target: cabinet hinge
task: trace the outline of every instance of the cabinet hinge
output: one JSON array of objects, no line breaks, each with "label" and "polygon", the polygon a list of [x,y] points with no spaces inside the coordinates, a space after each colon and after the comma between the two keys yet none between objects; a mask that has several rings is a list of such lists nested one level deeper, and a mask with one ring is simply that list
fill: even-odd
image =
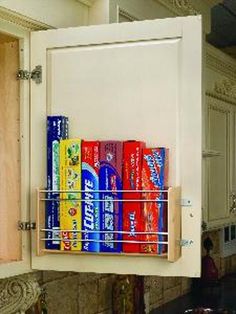
[{"label": "cabinet hinge", "polygon": [[31,79],[35,81],[36,84],[38,84],[42,83],[42,67],[41,65],[37,65],[33,71],[24,70],[20,69],[17,74],[17,79],[22,80],[27,80]]},{"label": "cabinet hinge", "polygon": [[30,221],[26,222],[20,221],[18,223],[18,230],[25,231],[32,230],[36,229],[36,223],[34,222],[28,222]]},{"label": "cabinet hinge", "polygon": [[183,247],[187,247],[192,245],[193,244],[193,240],[181,239],[180,242],[180,246]]}]

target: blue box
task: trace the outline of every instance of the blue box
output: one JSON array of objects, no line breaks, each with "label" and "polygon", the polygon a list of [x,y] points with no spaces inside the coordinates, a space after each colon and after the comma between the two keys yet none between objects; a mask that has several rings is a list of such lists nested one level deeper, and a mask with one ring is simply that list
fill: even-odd
[{"label": "blue box", "polygon": [[82,232],[82,239],[87,241],[82,241],[82,251],[89,252],[99,252],[100,248],[100,236],[99,232],[95,232],[100,230],[100,220],[99,211],[100,207],[99,198],[99,180],[98,176],[99,172],[99,141],[82,141],[82,180],[81,184],[83,192],[82,193],[82,230],[87,232]]},{"label": "blue box", "polygon": [[118,253],[122,251],[122,242],[111,242],[114,241],[122,241],[122,234],[118,233],[112,233],[112,231],[122,231],[122,202],[116,200],[122,200],[122,193],[116,190],[122,190],[122,175],[123,143],[118,141],[105,141],[100,143],[100,163],[99,182],[100,190],[108,191],[110,192],[101,192],[100,195],[101,200],[102,200],[100,208],[100,222],[102,231],[109,231],[107,232],[101,233],[100,238],[102,242],[100,244],[100,252],[114,252]]},{"label": "blue box", "polygon": [[[60,173],[59,164],[60,140],[68,138],[68,118],[63,116],[48,116],[47,119],[47,190],[60,190]],[[59,238],[61,233],[57,231],[60,229],[59,212],[59,201],[46,201],[45,224],[45,229],[54,229],[55,231],[50,231],[46,232],[46,237],[51,239],[52,238]],[[45,244],[45,249],[60,249],[60,241],[52,240],[47,240]],[[60,199],[60,193],[54,193],[50,192],[47,194],[47,198],[52,199]]]}]

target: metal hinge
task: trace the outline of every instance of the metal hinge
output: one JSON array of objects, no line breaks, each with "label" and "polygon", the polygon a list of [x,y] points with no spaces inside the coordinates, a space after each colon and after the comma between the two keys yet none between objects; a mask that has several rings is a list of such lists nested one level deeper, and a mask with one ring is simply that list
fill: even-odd
[{"label": "metal hinge", "polygon": [[193,244],[193,240],[181,239],[180,242],[180,246],[183,247],[187,247],[192,245]]},{"label": "metal hinge", "polygon": [[18,223],[18,230],[25,231],[31,230],[35,230],[36,228],[36,223],[34,222],[28,222],[30,221],[26,222],[20,221]]},{"label": "metal hinge", "polygon": [[192,205],[192,201],[189,199],[181,199],[181,206],[186,207],[191,207]]},{"label": "metal hinge", "polygon": [[17,74],[17,79],[22,80],[27,80],[31,79],[35,81],[36,84],[38,84],[42,83],[42,67],[41,65],[37,65],[33,71],[23,70],[20,69]]}]

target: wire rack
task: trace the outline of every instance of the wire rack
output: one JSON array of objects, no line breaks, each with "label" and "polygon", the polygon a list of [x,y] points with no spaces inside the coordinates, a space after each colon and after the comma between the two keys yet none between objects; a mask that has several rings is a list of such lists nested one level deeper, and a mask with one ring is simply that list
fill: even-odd
[{"label": "wire rack", "polygon": [[[181,252],[181,206],[180,202],[181,198],[181,191],[180,187],[171,187],[164,190],[114,190],[110,191],[104,190],[94,190],[91,192],[100,195],[103,193],[113,194],[118,193],[125,194],[126,198],[108,200],[115,203],[134,202],[138,202],[143,204],[148,203],[166,203],[165,209],[167,213],[167,221],[166,230],[158,231],[151,230],[135,231],[131,233],[138,238],[129,240],[125,236],[130,234],[130,231],[124,230],[109,230],[61,229],[51,229],[45,227],[45,216],[46,204],[49,202],[58,202],[58,204],[62,202],[73,201],[68,198],[68,193],[77,195],[72,199],[82,203],[88,201],[82,198],[83,193],[89,192],[84,190],[55,190],[37,189],[36,231],[37,241],[37,255],[40,256],[46,254],[71,254],[112,255],[118,256],[122,255],[129,256],[146,256],[166,258],[169,262],[174,262],[179,259]],[[143,253],[133,253],[97,252],[90,252],[66,250],[51,250],[45,248],[45,241],[57,241],[57,243],[64,241],[69,242],[86,242],[122,244],[132,244],[143,245],[147,247],[155,247],[161,245],[166,247],[166,253],[157,254]],[[84,239],[82,235],[95,234],[99,234],[98,239]],[[134,194],[139,193],[142,198],[126,196],[130,193]],[[107,202],[109,201],[100,197],[93,202]],[[100,238],[100,235],[108,235],[108,239],[105,240]],[[63,234],[70,234],[69,238],[64,239]],[[161,194],[162,198],[156,198],[157,193]]]}]

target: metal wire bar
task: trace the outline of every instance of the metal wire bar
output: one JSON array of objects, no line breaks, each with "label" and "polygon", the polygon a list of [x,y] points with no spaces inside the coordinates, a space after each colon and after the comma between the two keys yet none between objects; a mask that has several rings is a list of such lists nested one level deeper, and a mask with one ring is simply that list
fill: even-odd
[{"label": "metal wire bar", "polygon": [[87,239],[70,239],[52,238],[40,238],[41,241],[48,241],[73,242],[88,242],[105,243],[124,243],[141,244],[164,244],[168,245],[168,242],[162,241],[144,241],[126,240],[105,240]]},{"label": "metal wire bar", "polygon": [[67,232],[84,233],[93,233],[106,234],[104,233],[113,234],[128,234],[132,233],[132,235],[168,235],[168,232],[154,232],[146,231],[148,232],[142,231],[133,232],[127,231],[121,231],[113,230],[115,231],[95,230],[69,230],[63,229],[65,230],[57,229],[40,229],[40,231],[45,232]]},{"label": "metal wire bar", "polygon": [[88,199],[83,199],[79,198],[71,199],[61,199],[43,198],[38,199],[41,201],[56,201],[60,202],[65,201],[72,201],[89,202],[168,202],[168,200],[166,199],[162,199],[158,200],[154,199],[103,199],[92,199],[94,200]]},{"label": "metal wire bar", "polygon": [[70,193],[87,193],[85,192],[92,193],[137,193],[166,193],[169,191],[167,190],[38,190],[39,193]]}]

